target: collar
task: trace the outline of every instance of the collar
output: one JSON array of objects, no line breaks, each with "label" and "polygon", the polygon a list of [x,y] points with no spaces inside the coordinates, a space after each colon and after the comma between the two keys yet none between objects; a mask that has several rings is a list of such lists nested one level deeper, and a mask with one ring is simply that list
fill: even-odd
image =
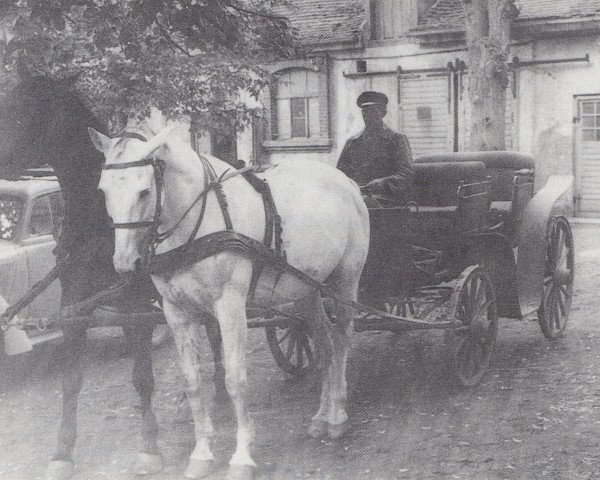
[{"label": "collar", "polygon": [[[377,132],[377,136],[378,136],[385,139],[389,139],[393,138],[396,134],[397,133],[392,130],[388,127],[388,126],[384,124],[383,128]],[[363,128],[361,132],[354,136],[350,137],[351,140],[356,140],[363,136],[365,133],[365,129]]]}]

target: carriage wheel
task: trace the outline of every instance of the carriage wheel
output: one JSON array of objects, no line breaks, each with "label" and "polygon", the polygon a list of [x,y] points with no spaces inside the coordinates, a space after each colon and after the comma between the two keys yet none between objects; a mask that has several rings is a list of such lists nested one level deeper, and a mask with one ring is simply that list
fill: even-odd
[{"label": "carriage wheel", "polygon": [[496,302],[492,284],[484,269],[480,266],[470,266],[462,272],[453,290],[449,305],[449,318],[453,318],[461,323],[457,327],[446,331],[445,340],[451,374],[459,385],[469,387],[476,385],[481,379],[487,370],[496,341],[498,322]]},{"label": "carriage wheel", "polygon": [[295,322],[290,322],[289,326],[284,327],[272,326],[265,327],[267,340],[271,352],[278,366],[285,372],[294,376],[301,376],[311,371],[315,368],[317,360],[316,355],[316,348],[310,331],[305,325]]},{"label": "carriage wheel", "polygon": [[563,335],[566,328],[572,301],[574,274],[574,243],[571,229],[566,217],[555,217],[550,222],[548,227],[547,242],[546,265],[544,280],[542,302],[538,311],[538,319],[543,334],[550,339],[554,339]]}]

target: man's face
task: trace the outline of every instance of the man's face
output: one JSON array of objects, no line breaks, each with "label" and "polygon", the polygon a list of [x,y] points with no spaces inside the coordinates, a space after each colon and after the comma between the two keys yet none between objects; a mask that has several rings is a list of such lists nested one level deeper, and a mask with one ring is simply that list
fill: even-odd
[{"label": "man's face", "polygon": [[386,107],[383,105],[375,104],[362,107],[362,113],[364,121],[366,127],[373,126],[381,124],[383,119],[387,112]]}]

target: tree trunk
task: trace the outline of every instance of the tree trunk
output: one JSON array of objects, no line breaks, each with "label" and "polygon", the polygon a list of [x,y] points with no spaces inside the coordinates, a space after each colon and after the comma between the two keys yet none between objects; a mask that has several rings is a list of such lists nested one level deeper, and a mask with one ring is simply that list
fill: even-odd
[{"label": "tree trunk", "polygon": [[506,63],[508,58],[511,26],[517,12],[513,0],[462,0],[466,16],[466,37],[468,52],[469,86],[469,96],[471,104],[471,131],[470,146],[471,150],[504,150],[505,144],[506,88],[508,84],[508,69]]}]

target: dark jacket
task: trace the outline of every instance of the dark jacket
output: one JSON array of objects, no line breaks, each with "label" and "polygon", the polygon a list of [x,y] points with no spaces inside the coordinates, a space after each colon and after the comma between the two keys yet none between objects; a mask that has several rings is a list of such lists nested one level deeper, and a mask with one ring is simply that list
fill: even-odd
[{"label": "dark jacket", "polygon": [[359,135],[347,141],[340,156],[337,167],[361,186],[371,183],[369,187],[369,193],[401,198],[411,186],[413,178],[412,155],[407,136],[394,132],[386,126],[381,130],[374,133],[368,133],[364,131]]}]

